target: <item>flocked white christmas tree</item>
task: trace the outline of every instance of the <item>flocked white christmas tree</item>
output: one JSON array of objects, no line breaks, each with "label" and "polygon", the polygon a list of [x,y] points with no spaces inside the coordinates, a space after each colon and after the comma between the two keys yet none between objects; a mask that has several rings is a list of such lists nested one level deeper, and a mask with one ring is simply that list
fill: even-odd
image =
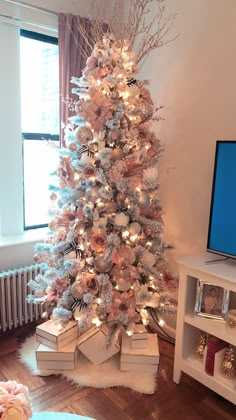
[{"label": "flocked white christmas tree", "polygon": [[[155,22],[162,22],[164,11],[161,0],[133,0],[132,6],[126,28],[126,40],[115,34],[114,26],[110,23],[106,34],[97,20],[94,25],[95,42],[81,77],[71,80],[75,85],[71,92],[78,94],[78,100],[67,103],[75,114],[65,126],[65,146],[59,150],[59,164],[54,175],[54,182],[51,186],[50,233],[43,244],[37,244],[35,260],[45,262],[45,271],[29,284],[34,292],[27,298],[37,303],[48,302],[48,312],[57,323],[63,323],[74,317],[83,324],[100,326],[103,322],[109,327],[110,339],[118,328],[123,328],[131,335],[136,323],[142,321],[146,326],[153,310],[157,316],[175,311],[176,302],[166,294],[166,286],[170,279],[165,252],[170,246],[162,240],[163,229],[162,210],[159,199],[158,164],[163,148],[151,127],[151,121],[159,119],[146,82],[138,79],[138,66],[151,50],[161,45],[166,27],[173,17],[166,19],[161,32],[160,25],[151,39],[148,30],[143,26],[148,4],[154,1],[158,6],[159,11]],[[136,55],[132,50],[136,34],[142,37],[141,47]],[[91,47],[91,38],[87,36],[82,24],[77,21],[87,43]]]}]

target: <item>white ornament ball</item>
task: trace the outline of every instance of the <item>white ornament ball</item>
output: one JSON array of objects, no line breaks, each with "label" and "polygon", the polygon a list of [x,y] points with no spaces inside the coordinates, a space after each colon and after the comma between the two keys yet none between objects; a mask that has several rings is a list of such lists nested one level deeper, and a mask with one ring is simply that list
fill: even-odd
[{"label": "white ornament ball", "polygon": [[154,266],[154,265],[156,261],[156,257],[150,252],[146,250],[145,250],[142,255],[141,260],[141,261],[145,266],[150,267]]},{"label": "white ornament ball", "polygon": [[135,222],[131,223],[129,227],[129,231],[131,235],[138,235],[141,231],[141,225],[139,223]]},{"label": "white ornament ball", "polygon": [[116,213],[114,221],[117,226],[122,226],[126,227],[128,225],[129,221],[129,216],[122,212],[121,212],[117,214]]},{"label": "white ornament ball", "polygon": [[99,272],[100,273],[105,273],[110,271],[113,265],[111,261],[105,261],[104,259],[104,255],[99,256],[99,254],[94,260],[94,266],[95,270]]}]

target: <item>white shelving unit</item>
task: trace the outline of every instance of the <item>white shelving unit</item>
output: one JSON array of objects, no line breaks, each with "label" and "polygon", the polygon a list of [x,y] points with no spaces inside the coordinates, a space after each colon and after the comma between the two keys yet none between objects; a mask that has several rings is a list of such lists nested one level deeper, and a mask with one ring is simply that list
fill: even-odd
[{"label": "white shelving unit", "polygon": [[208,265],[204,263],[210,259],[221,258],[216,255],[206,255],[187,257],[178,261],[180,270],[178,306],[175,352],[174,373],[173,381],[178,384],[181,378],[181,373],[184,372],[219,394],[236,405],[236,378],[232,379],[226,379],[220,373],[211,377],[206,373],[202,362],[195,358],[195,354],[196,346],[200,336],[201,331],[217,337],[236,347],[236,333],[227,332],[225,321],[196,316],[194,313],[198,280],[202,280],[224,288],[230,291],[229,303],[229,307],[236,308],[236,260],[216,262]]}]

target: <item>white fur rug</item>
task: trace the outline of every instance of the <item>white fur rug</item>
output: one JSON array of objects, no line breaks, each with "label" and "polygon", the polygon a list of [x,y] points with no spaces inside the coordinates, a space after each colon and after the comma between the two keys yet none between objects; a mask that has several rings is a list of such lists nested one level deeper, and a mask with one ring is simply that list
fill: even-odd
[{"label": "white fur rug", "polygon": [[94,365],[81,353],[79,355],[79,362],[77,366],[74,370],[58,370],[50,371],[44,370],[39,371],[37,368],[35,352],[37,348],[38,344],[34,335],[26,339],[26,340],[19,349],[19,357],[22,363],[26,365],[31,370],[34,375],[43,376],[54,374],[59,374],[81,387],[86,386],[90,387],[103,388],[118,386],[126,387],[145,394],[153,394],[156,387],[156,374],[141,372],[124,372],[119,369],[119,354],[114,356],[104,363],[98,366]]}]

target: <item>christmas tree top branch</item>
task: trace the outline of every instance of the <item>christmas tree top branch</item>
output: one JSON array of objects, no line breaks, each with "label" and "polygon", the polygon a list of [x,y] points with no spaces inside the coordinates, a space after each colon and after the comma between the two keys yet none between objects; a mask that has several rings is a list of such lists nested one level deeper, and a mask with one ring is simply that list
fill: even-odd
[{"label": "christmas tree top branch", "polygon": [[[85,42],[85,46],[80,46],[83,53],[87,58],[95,43],[99,44],[103,38],[105,31],[112,35],[123,44],[128,45],[128,51],[131,52],[136,46],[136,57],[135,64],[141,66],[150,53],[155,49],[164,45],[176,39],[178,35],[168,38],[166,38],[173,25],[175,18],[175,14],[171,13],[167,14],[165,5],[164,4],[165,0],[131,0],[124,6],[128,9],[127,14],[127,19],[125,20],[123,15],[124,13],[121,0],[115,0],[112,7],[110,3],[106,4],[105,9],[100,2],[93,0],[91,8],[91,33],[89,34],[83,21],[78,17],[78,24],[80,32]],[[153,3],[156,10],[153,18],[149,19],[150,7]],[[103,19],[106,15],[106,20]]]}]

